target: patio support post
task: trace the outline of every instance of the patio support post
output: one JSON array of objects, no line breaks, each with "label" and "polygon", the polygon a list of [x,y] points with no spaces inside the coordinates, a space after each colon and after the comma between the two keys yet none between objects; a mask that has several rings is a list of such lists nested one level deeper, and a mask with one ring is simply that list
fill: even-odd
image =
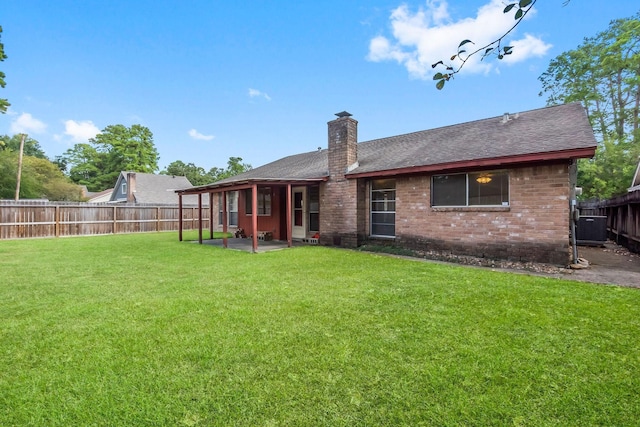
[{"label": "patio support post", "polygon": [[202,213],[202,193],[198,193],[198,222],[199,240],[199,244],[203,244],[203,234]]},{"label": "patio support post", "polygon": [[287,184],[286,208],[286,218],[287,236],[287,240],[288,248],[292,246],[292,184]]},{"label": "patio support post", "polygon": [[[183,241],[183,214],[182,197],[182,193],[178,193],[178,200],[179,218],[178,223],[179,221],[179,241]],[[115,214],[114,216],[114,223],[115,221]],[[114,228],[114,234],[115,232],[115,226]]]},{"label": "patio support post", "polygon": [[226,191],[222,191],[222,205],[223,206],[219,207],[219,211],[223,211],[222,212],[223,219],[222,217],[223,225],[223,247],[226,248],[228,247],[228,241],[227,234],[228,228],[227,226],[228,222],[227,215],[228,217],[227,210],[227,195]]},{"label": "patio support post", "polygon": [[252,189],[252,227],[253,231],[252,236],[252,248],[254,253],[257,252],[258,244],[258,235],[257,212],[257,201],[258,195],[257,188],[257,184],[253,184]]},{"label": "patio support post", "polygon": [[210,240],[212,240],[213,239],[214,231],[213,232],[214,226],[213,206],[212,202],[213,198],[213,193],[209,192],[211,193],[208,193],[209,207],[209,220]]}]

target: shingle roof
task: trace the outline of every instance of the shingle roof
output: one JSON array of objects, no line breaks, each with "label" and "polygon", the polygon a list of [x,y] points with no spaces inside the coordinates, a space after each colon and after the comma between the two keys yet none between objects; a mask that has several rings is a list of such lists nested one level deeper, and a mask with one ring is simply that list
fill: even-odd
[{"label": "shingle roof", "polygon": [[509,115],[509,119],[505,121],[503,116],[486,119],[365,142],[358,145],[358,154],[359,166],[352,174],[422,166],[436,165],[484,159],[491,159],[570,150],[592,147],[597,145],[584,108],[578,103],[555,106]]},{"label": "shingle roof", "polygon": [[[597,144],[585,110],[579,102],[533,110],[509,115],[507,120],[502,116],[358,143],[358,167],[350,171],[351,175],[400,171],[407,173],[411,169],[487,159],[513,158],[542,153],[559,153],[585,149],[595,149]],[[202,187],[213,187],[250,180],[295,180],[316,179],[328,176],[328,150],[322,150],[289,156],[233,177]]]},{"label": "shingle roof", "polygon": [[[134,191],[135,203],[146,204],[178,204],[178,197],[175,190],[179,190],[192,187],[192,185],[187,178],[183,176],[161,175],[150,174],[148,173],[135,172],[135,189]],[[183,199],[183,204],[188,205],[198,205],[197,196],[185,196]],[[129,171],[122,171],[116,184],[116,188],[119,188],[120,182],[128,179]],[[111,200],[115,200],[115,193]]]}]

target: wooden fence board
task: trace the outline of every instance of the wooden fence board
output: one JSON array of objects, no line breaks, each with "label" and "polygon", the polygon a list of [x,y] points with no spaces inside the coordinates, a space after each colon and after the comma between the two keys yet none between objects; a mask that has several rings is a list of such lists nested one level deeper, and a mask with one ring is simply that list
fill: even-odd
[{"label": "wooden fence board", "polygon": [[[178,231],[179,210],[177,205],[96,204],[34,201],[0,201],[0,239],[11,239],[45,237],[55,237],[165,231]],[[209,207],[203,207],[201,220],[198,216],[198,206],[183,206],[183,226],[185,230],[198,229],[199,221],[203,220],[203,225],[208,224],[209,218]]]}]

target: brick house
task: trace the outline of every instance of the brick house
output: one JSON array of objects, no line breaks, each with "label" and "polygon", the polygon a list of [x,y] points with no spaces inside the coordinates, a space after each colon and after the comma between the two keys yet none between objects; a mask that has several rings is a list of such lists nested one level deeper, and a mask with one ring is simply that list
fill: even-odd
[{"label": "brick house", "polygon": [[596,142],[584,109],[578,102],[501,116],[461,124],[357,143],[357,122],[346,112],[336,114],[338,118],[328,123],[328,148],[286,157],[236,176],[210,184],[178,191],[179,197],[208,194],[213,206],[210,229],[233,230],[240,228],[253,237],[254,251],[258,244],[258,236],[267,234],[275,239],[288,241],[318,237],[321,245],[355,247],[367,243],[394,245],[429,252],[567,265],[570,259],[570,201],[576,178],[576,159],[593,157],[596,147]]}]

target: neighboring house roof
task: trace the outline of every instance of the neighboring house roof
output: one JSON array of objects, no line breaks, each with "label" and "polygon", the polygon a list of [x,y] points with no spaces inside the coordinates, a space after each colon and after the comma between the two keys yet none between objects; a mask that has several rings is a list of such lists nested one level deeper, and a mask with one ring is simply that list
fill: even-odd
[{"label": "neighboring house roof", "polygon": [[[110,201],[127,201],[127,195],[121,193],[122,183],[127,181],[127,189],[132,192],[135,203],[154,204],[178,204],[178,198],[175,191],[191,187],[192,186],[188,179],[184,176],[158,175],[145,173],[122,171],[119,176]],[[183,199],[183,203],[188,204],[197,204],[197,198],[191,198]],[[128,182],[128,178],[135,176],[135,183]]]},{"label": "neighboring house roof", "polygon": [[628,190],[630,192],[640,190],[640,157],[638,160],[638,164],[633,178],[631,186]]},{"label": "neighboring house roof", "polygon": [[[351,177],[368,176],[379,176],[460,169],[474,167],[494,167],[542,161],[588,157],[593,156],[597,144],[585,110],[579,102],[533,110],[407,134],[357,143],[358,164],[346,175]],[[279,180],[286,181],[322,179],[328,177],[328,149],[289,156],[241,174],[204,186],[194,188],[214,188],[246,181],[260,181]]]},{"label": "neighboring house roof", "polygon": [[86,195],[88,198],[87,203],[99,203],[110,202],[113,191],[113,187],[99,192],[87,192]]}]

